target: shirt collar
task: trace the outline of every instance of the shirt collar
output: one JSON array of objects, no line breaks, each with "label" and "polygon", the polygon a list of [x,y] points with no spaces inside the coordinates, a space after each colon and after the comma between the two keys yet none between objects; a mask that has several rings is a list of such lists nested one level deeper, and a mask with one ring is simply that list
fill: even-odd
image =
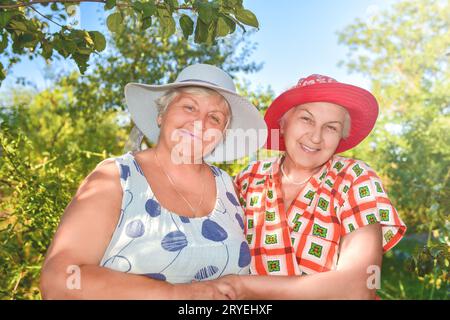
[{"label": "shirt collar", "polygon": [[[335,159],[336,155],[333,155],[327,162],[323,164],[321,168],[311,179],[311,180],[315,179],[317,183],[321,183],[326,179],[324,179],[330,170],[332,164]],[[270,179],[273,179],[276,175],[280,173],[280,166],[282,161],[284,157],[284,155],[282,155],[274,159],[273,158],[273,163],[270,170],[265,175],[269,175]]]}]

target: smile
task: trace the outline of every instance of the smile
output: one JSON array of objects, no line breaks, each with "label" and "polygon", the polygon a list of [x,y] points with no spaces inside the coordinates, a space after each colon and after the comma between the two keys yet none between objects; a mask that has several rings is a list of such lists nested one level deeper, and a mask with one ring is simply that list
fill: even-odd
[{"label": "smile", "polygon": [[183,136],[188,136],[195,139],[202,140],[201,138],[197,136],[193,133],[187,130],[183,129],[179,130],[179,131]]},{"label": "smile", "polygon": [[303,151],[304,149],[304,151],[309,153],[313,152],[317,152],[321,150],[319,149],[311,148],[305,145],[300,143],[300,145]]}]

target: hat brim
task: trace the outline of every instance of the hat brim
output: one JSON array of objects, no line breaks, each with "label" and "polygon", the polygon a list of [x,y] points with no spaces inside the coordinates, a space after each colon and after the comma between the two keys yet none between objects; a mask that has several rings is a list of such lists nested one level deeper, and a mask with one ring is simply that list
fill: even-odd
[{"label": "hat brim", "polygon": [[202,87],[214,90],[223,96],[230,106],[232,114],[232,120],[228,127],[225,140],[221,141],[216,147],[213,152],[205,156],[204,160],[208,162],[229,162],[243,157],[252,155],[266,143],[268,133],[266,124],[256,107],[249,101],[236,93],[206,82],[188,81],[161,85],[151,85],[135,83],[128,83],[125,87],[125,99],[132,119],[135,124],[150,141],[156,143],[158,139],[160,131],[156,121],[158,114],[155,101],[167,92],[172,89],[190,86]]},{"label": "hat brim", "polygon": [[349,113],[351,120],[351,126],[349,136],[345,139],[341,139],[335,153],[340,153],[348,150],[356,146],[368,136],[375,125],[379,110],[378,104],[375,98],[369,91],[352,85],[339,83],[323,83],[302,87],[296,87],[285,92],[276,98],[269,107],[265,115],[265,120],[269,130],[268,137],[265,147],[268,149],[286,151],[284,139],[280,134],[279,137],[273,136],[280,128],[279,122],[282,116],[292,108],[306,103],[317,102],[327,102],[336,104],[345,108]]}]

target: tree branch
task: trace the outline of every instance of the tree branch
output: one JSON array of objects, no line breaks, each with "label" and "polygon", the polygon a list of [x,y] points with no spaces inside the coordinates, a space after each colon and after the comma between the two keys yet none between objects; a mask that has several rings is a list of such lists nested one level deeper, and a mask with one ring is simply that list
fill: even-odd
[{"label": "tree branch", "polygon": [[43,14],[33,7],[31,5],[30,8],[41,16],[57,25],[61,27],[62,28],[63,28],[65,27],[60,24],[54,21],[49,17]]},{"label": "tree branch", "polygon": [[[57,3],[78,3],[86,2],[101,3],[105,3],[106,5],[106,0],[33,0],[35,1],[27,2],[21,2],[14,4],[4,5],[0,5],[0,9],[9,9],[32,6],[36,4]],[[189,5],[182,5],[173,9],[177,10],[193,10],[193,8],[188,6]],[[117,6],[119,7],[128,6],[128,4],[122,3],[118,3]],[[157,5],[162,5],[159,3],[157,3]]]},{"label": "tree branch", "polygon": [[55,3],[59,2],[60,3],[74,3],[89,2],[106,3],[106,0],[33,0],[35,1],[27,2],[21,2],[14,4],[4,5],[0,5],[0,9],[8,9],[31,6],[36,4]]}]

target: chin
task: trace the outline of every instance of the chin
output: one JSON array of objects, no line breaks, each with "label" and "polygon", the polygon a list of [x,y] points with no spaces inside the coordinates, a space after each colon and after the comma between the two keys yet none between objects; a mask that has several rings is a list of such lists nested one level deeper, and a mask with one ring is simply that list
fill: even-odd
[{"label": "chin", "polygon": [[296,152],[291,158],[294,160],[297,165],[305,169],[314,169],[323,165],[323,164],[329,160],[329,158],[327,158],[322,155],[318,155],[306,154],[302,152]]}]

